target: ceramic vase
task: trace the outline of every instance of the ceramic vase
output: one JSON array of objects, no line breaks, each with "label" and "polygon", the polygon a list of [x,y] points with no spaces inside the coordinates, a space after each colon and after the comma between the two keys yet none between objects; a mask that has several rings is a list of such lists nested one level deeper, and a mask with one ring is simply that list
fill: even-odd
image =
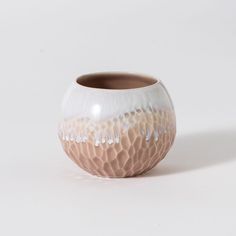
[{"label": "ceramic vase", "polygon": [[75,80],[68,89],[63,100],[62,111],[63,118],[60,123],[58,132],[61,143],[66,154],[79,166],[86,171],[94,175],[106,177],[129,177],[139,175],[144,173],[151,169],[164,158],[174,142],[176,131],[176,124],[174,108],[170,97],[162,82],[158,79],[147,76],[125,73],[98,73],[84,75]]}]

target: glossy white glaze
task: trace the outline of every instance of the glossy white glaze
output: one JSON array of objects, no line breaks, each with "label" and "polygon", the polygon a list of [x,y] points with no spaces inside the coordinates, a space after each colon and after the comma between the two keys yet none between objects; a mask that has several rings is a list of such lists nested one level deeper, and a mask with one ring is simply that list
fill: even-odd
[{"label": "glossy white glaze", "polygon": [[155,84],[148,86],[140,88],[119,90],[108,89],[92,88],[81,85],[74,81],[68,89],[64,97],[62,108],[62,114],[64,119],[73,118],[71,117],[89,118],[90,120],[101,121],[113,117],[117,117],[127,112],[134,111],[138,109],[164,109],[168,108],[173,109],[172,103],[167,91],[161,82],[158,79]]}]

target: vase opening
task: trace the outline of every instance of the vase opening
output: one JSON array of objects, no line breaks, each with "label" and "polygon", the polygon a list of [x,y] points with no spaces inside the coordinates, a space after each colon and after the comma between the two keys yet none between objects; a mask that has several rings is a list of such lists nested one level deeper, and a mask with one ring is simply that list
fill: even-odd
[{"label": "vase opening", "polygon": [[114,90],[125,89],[131,89],[140,88],[152,85],[159,82],[159,81],[151,77],[126,73],[95,73],[97,74],[92,74],[84,75],[78,78],[76,81],[78,84],[87,87],[103,89],[110,89]]}]

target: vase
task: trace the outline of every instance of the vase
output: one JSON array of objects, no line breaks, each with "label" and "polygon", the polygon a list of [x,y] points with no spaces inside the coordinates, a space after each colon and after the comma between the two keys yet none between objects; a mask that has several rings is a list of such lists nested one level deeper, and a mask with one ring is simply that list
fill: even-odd
[{"label": "vase", "polygon": [[174,142],[176,131],[176,122],[173,104],[169,95],[163,84],[160,80],[153,77],[128,73],[98,73],[82,75],[74,81],[68,89],[64,97],[62,108],[62,119],[59,125],[58,134],[63,148],[68,157],[84,170],[94,175],[105,177],[127,177],[136,176],[144,173],[151,169],[165,157]]}]

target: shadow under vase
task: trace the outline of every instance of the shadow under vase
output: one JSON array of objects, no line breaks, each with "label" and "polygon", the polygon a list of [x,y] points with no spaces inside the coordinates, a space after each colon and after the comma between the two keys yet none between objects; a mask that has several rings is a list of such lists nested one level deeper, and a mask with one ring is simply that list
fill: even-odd
[{"label": "shadow under vase", "polygon": [[182,172],[190,171],[207,167],[231,161],[236,160],[236,129],[226,130],[211,131],[203,133],[190,134],[177,137],[172,149],[164,160],[155,168],[149,171],[145,176],[148,177],[166,175],[174,174]]}]

